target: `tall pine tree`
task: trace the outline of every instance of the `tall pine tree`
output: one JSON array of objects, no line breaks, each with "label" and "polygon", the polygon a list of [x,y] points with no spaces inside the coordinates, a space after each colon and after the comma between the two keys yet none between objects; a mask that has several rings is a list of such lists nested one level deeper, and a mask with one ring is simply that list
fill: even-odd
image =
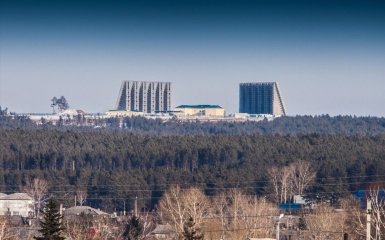
[{"label": "tall pine tree", "polygon": [[202,240],[204,239],[204,235],[203,234],[197,226],[192,217],[190,217],[186,223],[185,221],[184,227],[183,225],[184,230],[183,234],[184,240]]},{"label": "tall pine tree", "polygon": [[41,236],[39,237],[34,237],[34,239],[39,240],[63,240],[66,238],[62,236],[61,237],[62,232],[64,229],[61,222],[62,216],[60,215],[59,208],[59,204],[54,199],[50,198],[47,203],[44,212],[44,217],[42,221],[40,221],[40,225],[41,229],[37,231],[41,232]]},{"label": "tall pine tree", "polygon": [[137,240],[141,239],[141,236],[143,232],[143,226],[139,218],[134,215],[128,222],[124,231],[123,236],[125,240]]}]

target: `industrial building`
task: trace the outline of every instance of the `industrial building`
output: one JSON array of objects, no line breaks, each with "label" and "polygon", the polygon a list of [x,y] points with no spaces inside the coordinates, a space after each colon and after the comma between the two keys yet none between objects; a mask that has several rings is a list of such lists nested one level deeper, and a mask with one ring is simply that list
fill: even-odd
[{"label": "industrial building", "polygon": [[224,117],[225,113],[225,109],[217,105],[181,105],[177,107],[176,106],[175,111],[179,112],[185,116],[201,116],[220,117]]},{"label": "industrial building", "polygon": [[258,114],[268,114],[278,116],[282,116],[286,115],[286,112],[280,90],[277,82],[259,82],[255,83],[240,83],[239,104],[239,113]]},{"label": "industrial building", "polygon": [[121,111],[129,111],[149,113],[161,112],[170,111],[171,107],[171,82],[156,82],[134,81],[124,81],[121,86],[120,92],[117,101],[116,106],[116,110]]},{"label": "industrial building", "polygon": [[34,212],[33,206],[34,202],[32,198],[26,193],[15,193],[7,195],[8,194],[0,193],[0,216],[5,216],[3,215],[11,216],[15,216],[13,215],[25,217],[32,216]]}]

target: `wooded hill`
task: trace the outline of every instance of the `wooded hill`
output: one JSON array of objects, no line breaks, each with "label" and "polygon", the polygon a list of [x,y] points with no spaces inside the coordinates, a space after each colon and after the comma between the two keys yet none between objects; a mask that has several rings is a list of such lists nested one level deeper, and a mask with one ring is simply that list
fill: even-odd
[{"label": "wooded hill", "polygon": [[[131,133],[127,131],[115,130],[74,130],[30,128],[0,128],[0,192],[22,191],[29,180],[36,177],[46,179],[49,183],[49,192],[68,204],[72,204],[76,190],[84,190],[88,192],[87,205],[108,210],[123,211],[124,201],[127,209],[131,209],[136,195],[139,200],[139,207],[153,208],[165,190],[175,183],[185,186],[199,186],[210,196],[222,190],[236,187],[250,194],[264,195],[271,197],[266,171],[273,166],[286,166],[295,161],[302,160],[309,162],[317,173],[315,184],[307,191],[314,195],[329,198],[341,196],[366,187],[372,183],[385,181],[385,134],[372,134],[383,128],[383,119],[368,119],[354,120],[348,128],[356,125],[359,130],[353,135],[336,131],[326,134],[237,134],[170,134],[164,135]],[[308,121],[308,117],[298,118],[298,124],[287,123],[287,128],[296,125],[301,128],[300,123]],[[360,121],[377,123],[370,127],[362,127]],[[282,120],[273,121],[271,128],[282,125]],[[246,123],[241,127],[247,129],[247,125],[256,123]],[[154,129],[149,125],[148,130]],[[287,118],[289,122],[295,120]]]},{"label": "wooded hill", "polygon": [[[196,134],[201,135],[214,134],[237,135],[264,134],[297,135],[295,134],[310,134],[314,133],[323,134],[365,135],[375,135],[385,133],[385,118],[369,117],[363,117],[341,116],[331,117],[328,115],[320,116],[306,116],[284,117],[277,118],[272,121],[265,120],[257,122],[253,121],[239,122],[218,122],[212,123],[202,122],[180,123],[177,119],[172,121],[164,122],[160,120],[153,120],[145,119],[140,117],[128,118],[123,119],[124,130],[135,133],[139,133],[165,135],[169,134],[173,135]],[[109,119],[106,126],[114,128],[118,127],[120,122],[116,119]]]}]

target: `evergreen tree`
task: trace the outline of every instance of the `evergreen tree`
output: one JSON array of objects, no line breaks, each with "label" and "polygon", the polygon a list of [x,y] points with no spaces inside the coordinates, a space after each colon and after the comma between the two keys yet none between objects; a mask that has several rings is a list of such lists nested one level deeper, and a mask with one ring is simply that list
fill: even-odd
[{"label": "evergreen tree", "polygon": [[184,225],[183,239],[186,240],[203,240],[204,238],[204,236],[202,232],[200,232],[199,228],[197,228],[196,224],[191,216],[186,223]]},{"label": "evergreen tree", "polygon": [[139,218],[134,215],[128,222],[126,226],[126,228],[123,234],[124,239],[127,240],[139,240],[143,232],[143,228],[142,223],[141,223]]},{"label": "evergreen tree", "polygon": [[62,96],[58,99],[57,100],[57,105],[60,111],[63,111],[69,109],[69,105],[65,97],[63,96]]},{"label": "evergreen tree", "polygon": [[64,229],[61,222],[62,217],[59,212],[59,205],[54,199],[50,198],[43,213],[44,213],[44,217],[42,221],[40,221],[41,230],[37,230],[41,233],[42,237],[34,237],[34,239],[39,240],[63,240],[66,238],[62,236],[61,237],[62,232]]}]

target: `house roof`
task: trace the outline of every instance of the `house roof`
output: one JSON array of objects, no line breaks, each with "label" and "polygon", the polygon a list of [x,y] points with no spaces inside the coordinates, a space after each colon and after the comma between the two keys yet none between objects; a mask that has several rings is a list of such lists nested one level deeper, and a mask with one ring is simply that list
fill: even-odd
[{"label": "house roof", "polygon": [[223,108],[218,105],[181,105],[175,108],[194,108],[198,109],[213,108]]},{"label": "house roof", "polygon": [[171,226],[170,225],[166,225],[158,224],[155,229],[150,233],[153,234],[170,234],[174,233],[174,232]]},{"label": "house roof", "polygon": [[64,214],[65,215],[67,216],[84,214],[95,215],[108,215],[108,213],[102,211],[88,206],[77,206],[73,207],[65,209]]},{"label": "house roof", "polygon": [[7,195],[8,194],[0,193],[0,200],[34,200],[26,193],[15,193]]},{"label": "house roof", "polygon": [[68,110],[64,110],[64,111],[59,113],[58,115],[62,115],[60,116],[67,115],[76,116],[80,114],[80,115],[84,115],[86,113],[82,110],[78,109],[66,109]]}]

